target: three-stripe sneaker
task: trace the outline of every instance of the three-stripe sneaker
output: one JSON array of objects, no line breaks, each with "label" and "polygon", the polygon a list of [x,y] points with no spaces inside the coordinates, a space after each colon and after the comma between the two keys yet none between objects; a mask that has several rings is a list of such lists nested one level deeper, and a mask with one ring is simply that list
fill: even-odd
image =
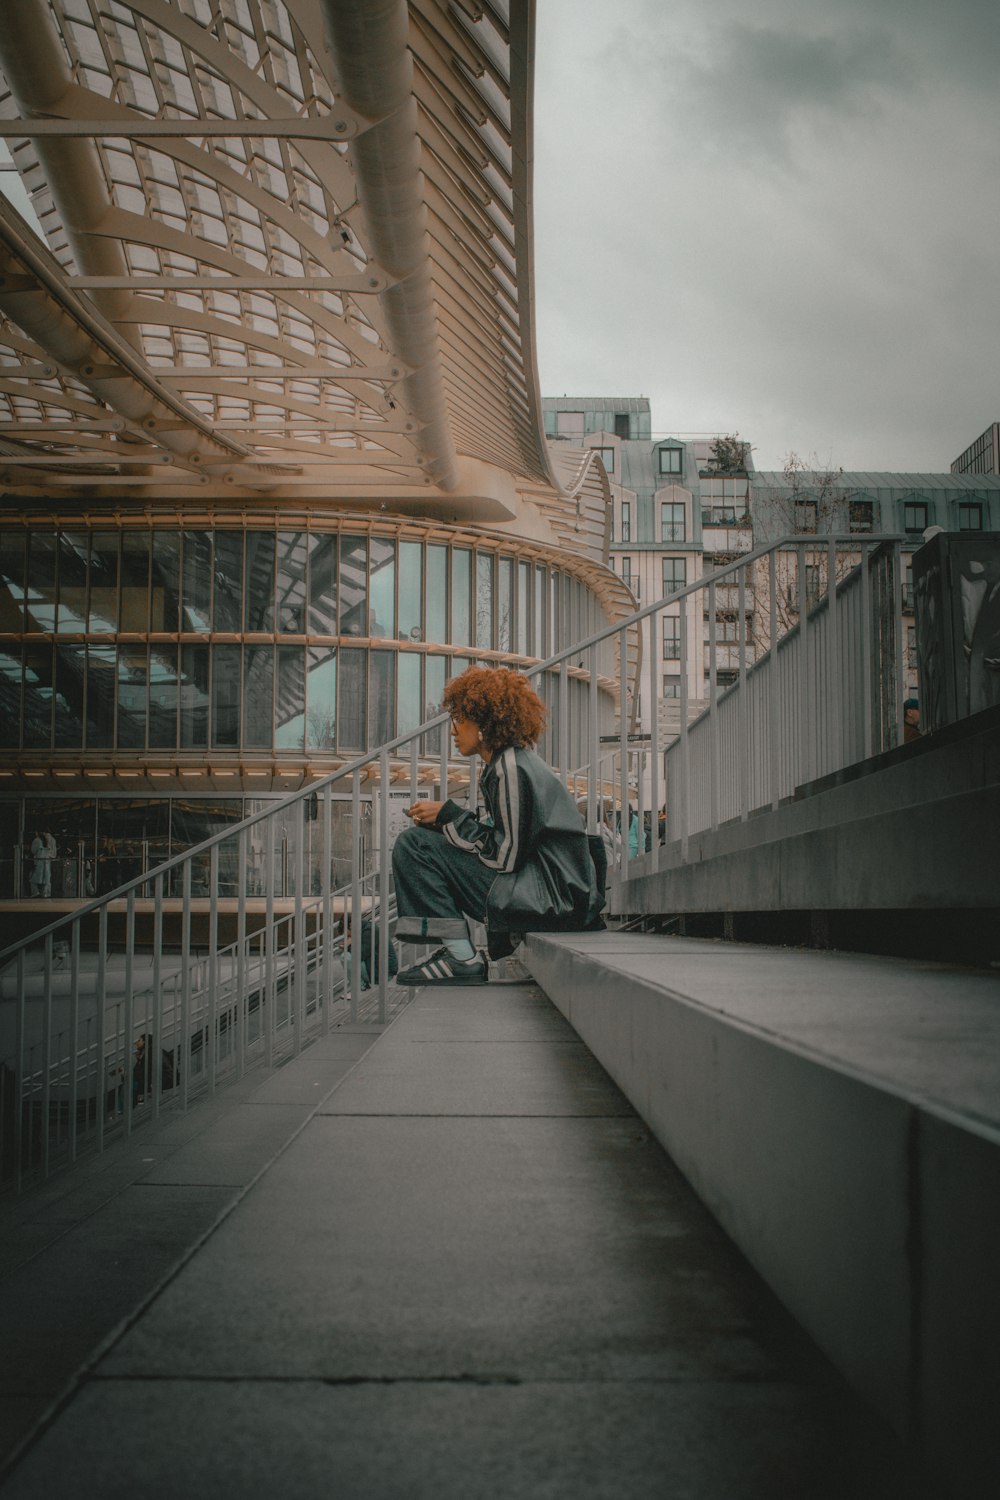
[{"label": "three-stripe sneaker", "polygon": [[457,986],[480,985],[488,982],[486,961],[478,954],[468,960],[456,959],[446,947],[442,946],[428,958],[396,974],[395,983],[406,986],[426,985],[441,986]]}]

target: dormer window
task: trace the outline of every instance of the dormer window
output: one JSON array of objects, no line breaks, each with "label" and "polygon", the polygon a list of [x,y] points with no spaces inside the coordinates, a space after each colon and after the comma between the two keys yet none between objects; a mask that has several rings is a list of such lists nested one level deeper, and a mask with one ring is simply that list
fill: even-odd
[{"label": "dormer window", "polygon": [[658,452],[658,471],[660,475],[680,475],[683,471],[683,450],[679,447],[659,447]]}]

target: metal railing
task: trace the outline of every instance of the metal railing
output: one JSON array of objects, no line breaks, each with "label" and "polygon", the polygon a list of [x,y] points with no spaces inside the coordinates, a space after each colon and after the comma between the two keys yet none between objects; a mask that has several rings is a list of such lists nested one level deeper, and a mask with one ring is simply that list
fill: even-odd
[{"label": "metal railing", "polygon": [[[383,1023],[402,998],[390,982],[390,949],[395,918],[389,858],[403,807],[416,796],[475,795],[476,763],[453,764],[443,713],[101,896],[0,953],[0,1182],[19,1188],[144,1121],[237,1079],[252,1065],[274,1064],[332,1025],[366,1016]],[[576,795],[590,832],[604,831],[613,879],[626,879],[635,856],[656,862],[659,846],[788,794],[795,784],[887,742],[902,720],[899,538],[851,537],[803,542],[799,536],[747,554],[527,670],[549,711],[539,751]],[[720,587],[737,597],[732,686],[719,682],[720,636],[734,633],[718,603]],[[349,878],[336,880],[336,853],[347,835],[351,852]],[[665,672],[676,680],[677,697],[662,702]],[[680,642],[679,657],[662,655],[664,638]]]}]

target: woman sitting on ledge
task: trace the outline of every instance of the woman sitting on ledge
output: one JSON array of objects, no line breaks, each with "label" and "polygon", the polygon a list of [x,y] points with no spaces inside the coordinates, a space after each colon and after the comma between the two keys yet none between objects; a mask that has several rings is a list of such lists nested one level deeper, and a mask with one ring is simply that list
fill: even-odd
[{"label": "woman sitting on ledge", "polygon": [[524,932],[536,930],[582,930],[602,926],[603,878],[599,880],[585,829],[571,794],[533,750],[544,728],[545,707],[524,677],[515,671],[472,667],[446,686],[444,704],[451,714],[453,743],[462,755],[479,755],[485,763],[479,786],[487,814],[485,821],[452,800],[415,802],[406,812],[414,823],[397,838],[392,857],[398,917],[396,938],[406,941],[440,941],[444,944],[430,958],[396,974],[397,984],[467,985],[487,982],[486,958],[472,947],[466,918],[486,923],[489,957],[498,959],[511,953]]}]

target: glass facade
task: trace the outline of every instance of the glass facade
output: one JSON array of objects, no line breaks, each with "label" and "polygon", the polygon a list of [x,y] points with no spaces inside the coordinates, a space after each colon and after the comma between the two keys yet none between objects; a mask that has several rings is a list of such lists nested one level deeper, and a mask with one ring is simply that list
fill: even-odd
[{"label": "glass facade", "polygon": [[604,621],[596,598],[581,580],[562,570],[518,560],[495,547],[439,543],[362,529],[296,530],[278,524],[194,529],[160,527],[9,525],[0,532],[0,689],[11,750],[116,753],[324,754],[361,752],[414,727],[438,708],[446,680],[473,660],[542,659],[559,644],[593,633]]}]

